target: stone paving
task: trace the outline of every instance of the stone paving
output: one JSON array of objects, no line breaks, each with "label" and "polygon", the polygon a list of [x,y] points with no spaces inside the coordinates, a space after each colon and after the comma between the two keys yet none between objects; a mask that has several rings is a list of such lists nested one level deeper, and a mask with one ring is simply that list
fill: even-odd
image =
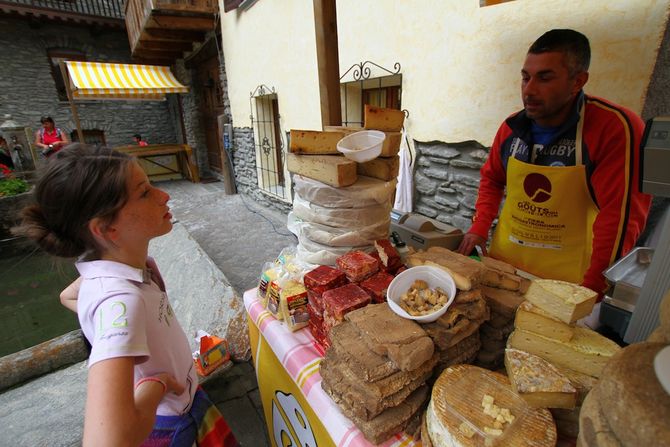
[{"label": "stone paving", "polygon": [[[195,184],[187,181],[157,182],[157,186],[169,193],[171,197],[169,204],[174,217],[188,232],[219,268],[240,296],[247,290],[256,286],[263,263],[274,259],[284,247],[296,244],[296,239],[286,228],[286,216],[280,213],[261,206],[248,197],[241,194],[226,196],[221,182]],[[231,369],[204,382],[203,386],[225,417],[242,446],[257,447],[268,446],[267,432],[254,369],[250,361],[237,364]]]}]

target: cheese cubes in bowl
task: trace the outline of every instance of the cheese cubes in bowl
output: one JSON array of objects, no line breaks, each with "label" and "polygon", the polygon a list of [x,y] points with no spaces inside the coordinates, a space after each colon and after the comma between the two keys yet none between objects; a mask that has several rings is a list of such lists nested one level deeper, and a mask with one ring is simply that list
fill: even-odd
[{"label": "cheese cubes in bowl", "polygon": [[456,288],[453,278],[444,270],[431,266],[417,266],[404,271],[397,275],[388,287],[387,294],[387,300],[390,307],[394,312],[404,318],[415,320],[419,323],[433,322],[443,315],[455,298]]}]

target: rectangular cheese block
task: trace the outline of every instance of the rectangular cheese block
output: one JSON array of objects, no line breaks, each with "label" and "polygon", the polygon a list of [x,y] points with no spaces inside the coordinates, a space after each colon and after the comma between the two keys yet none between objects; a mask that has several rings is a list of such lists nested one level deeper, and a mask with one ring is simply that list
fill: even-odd
[{"label": "rectangular cheese block", "polygon": [[356,162],[347,159],[343,157],[330,155],[298,155],[288,153],[287,158],[288,162],[287,166],[289,171],[321,182],[336,187],[350,186],[357,181]]},{"label": "rectangular cheese block", "polygon": [[571,283],[565,281],[542,279],[535,279],[531,283],[525,295],[525,299],[566,323],[573,323],[579,319],[589,315],[592,310],[597,298],[597,293],[587,288]]},{"label": "rectangular cheese block", "polygon": [[573,337],[574,327],[565,323],[538,307],[533,305],[529,301],[524,301],[519,307],[516,313],[515,322],[515,328],[524,330],[542,335],[562,341],[568,341]]},{"label": "rectangular cheese block", "polygon": [[382,108],[366,104],[364,110],[364,128],[385,131],[401,131],[404,123],[405,115],[403,111],[395,109]]},{"label": "rectangular cheese block", "polygon": [[616,343],[590,329],[579,327],[575,327],[574,335],[570,341],[564,342],[520,329],[516,329],[509,337],[507,347],[525,351],[543,358],[557,366],[562,366],[590,376],[599,378],[605,365],[613,355],[621,349]]},{"label": "rectangular cheese block", "polygon": [[524,300],[523,296],[517,292],[485,286],[481,286],[482,293],[492,311],[498,314],[513,318],[517,309]]},{"label": "rectangular cheese block", "polygon": [[450,273],[458,289],[467,291],[478,285],[485,270],[484,264],[467,257],[442,247],[432,247],[427,251],[421,251],[408,256],[407,262],[410,267],[421,265],[431,265],[436,266]]},{"label": "rectangular cheese block", "polygon": [[[386,137],[383,143],[380,157],[393,157],[398,155],[402,138],[402,132],[384,132]],[[364,130],[366,130],[360,127],[332,126],[324,126],[324,131],[329,131],[342,132],[346,135]]]},{"label": "rectangular cheese block", "polygon": [[319,155],[328,155],[326,154],[341,155],[337,149],[337,143],[345,136],[345,132],[328,132],[320,131],[300,130],[292,129],[290,132],[290,144],[289,148],[291,153]]},{"label": "rectangular cheese block", "polygon": [[399,156],[387,158],[379,157],[367,162],[357,164],[357,171],[358,175],[366,176],[375,178],[386,181],[394,180],[398,177],[399,169]]},{"label": "rectangular cheese block", "polygon": [[483,264],[488,268],[489,268],[509,273],[514,274],[516,273],[516,268],[510,264],[500,260],[487,256],[481,256],[480,259]]},{"label": "rectangular cheese block", "polygon": [[514,391],[522,397],[533,408],[558,408],[571,409],[576,407],[577,391],[568,378],[550,363],[538,356],[522,351],[514,349],[505,349],[505,367]]},{"label": "rectangular cheese block", "polygon": [[523,293],[528,289],[530,281],[517,275],[488,267],[482,279],[482,284],[493,287],[514,291],[520,291]]}]

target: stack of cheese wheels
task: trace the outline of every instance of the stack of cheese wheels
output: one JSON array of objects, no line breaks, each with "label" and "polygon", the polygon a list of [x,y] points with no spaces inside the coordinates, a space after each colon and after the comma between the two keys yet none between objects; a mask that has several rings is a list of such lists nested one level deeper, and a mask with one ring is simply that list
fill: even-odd
[{"label": "stack of cheese wheels", "polygon": [[668,345],[664,343],[643,342],[630,345],[612,357],[605,367],[600,382],[593,388],[584,401],[580,415],[578,445],[585,447],[619,447],[664,446],[670,445],[670,396],[661,385],[656,375],[654,364],[655,356]]},{"label": "stack of cheese wheels", "polygon": [[426,445],[445,447],[470,447],[488,445],[520,446],[553,447],[557,441],[557,433],[551,414],[548,410],[531,408],[511,390],[509,380],[504,375],[469,365],[457,365],[445,369],[434,384],[430,401],[425,418],[425,426],[423,432],[427,434]]},{"label": "stack of cheese wheels", "polygon": [[388,181],[362,176],[353,185],[346,187],[335,187],[301,175],[294,175],[295,190],[292,211],[289,215],[289,227],[299,238],[298,255],[307,262],[324,265],[334,265],[336,258],[354,249],[361,250],[371,249],[375,240],[388,238],[390,224],[390,216],[396,180]]}]

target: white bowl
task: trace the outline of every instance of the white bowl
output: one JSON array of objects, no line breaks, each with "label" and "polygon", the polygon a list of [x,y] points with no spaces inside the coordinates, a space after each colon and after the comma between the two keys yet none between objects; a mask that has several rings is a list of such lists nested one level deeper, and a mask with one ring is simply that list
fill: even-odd
[{"label": "white bowl", "polygon": [[[445,313],[450,305],[455,300],[456,290],[455,282],[450,274],[439,268],[432,266],[418,266],[407,269],[396,276],[390,284],[387,290],[387,301],[391,309],[401,317],[417,321],[419,323],[426,323],[433,322]],[[414,316],[407,313],[399,304],[401,296],[409,290],[415,280],[421,280],[426,281],[431,289],[440,288],[447,293],[448,297],[447,303],[437,310],[432,313],[426,315]]]},{"label": "white bowl", "polygon": [[359,162],[365,162],[376,158],[380,155],[385,136],[384,132],[373,130],[366,130],[353,133],[342,138],[337,144],[337,150],[343,154],[347,158]]}]

